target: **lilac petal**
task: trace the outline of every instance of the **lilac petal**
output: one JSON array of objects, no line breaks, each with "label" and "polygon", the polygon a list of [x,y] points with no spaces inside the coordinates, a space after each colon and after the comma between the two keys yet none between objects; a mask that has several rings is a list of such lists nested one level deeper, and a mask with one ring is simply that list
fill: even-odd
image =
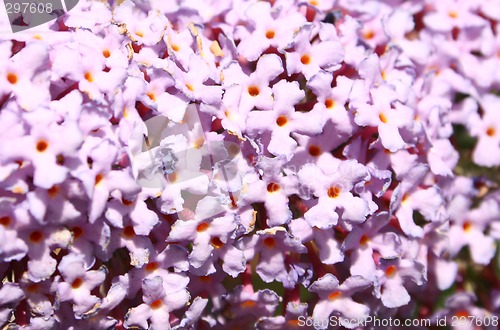
[{"label": "lilac petal", "polygon": [[177,220],[172,227],[168,237],[166,241],[173,242],[188,240],[194,240],[197,234],[196,228],[200,222],[194,220],[188,221]]},{"label": "lilac petal", "polygon": [[[275,280],[282,281],[287,275],[285,267],[285,259],[283,253],[279,251],[269,251],[265,250],[261,252],[259,262],[256,268],[257,272],[264,282],[270,283]],[[268,249],[267,247],[264,249]]]},{"label": "lilac petal", "polygon": [[122,303],[124,298],[125,298],[127,293],[126,289],[122,283],[116,282],[111,287],[106,295],[107,296],[103,298],[101,305],[101,309],[109,311],[113,309],[121,303]]},{"label": "lilac petal", "polygon": [[28,261],[28,272],[29,276],[32,281],[37,282],[49,278],[53,274],[56,269],[57,263],[54,259],[49,256],[51,255],[47,255],[39,260],[32,260]]},{"label": "lilac petal", "polygon": [[17,305],[17,304],[20,300],[24,298],[24,294],[23,290],[20,289],[18,283],[13,283],[7,282],[3,284],[2,288],[0,288],[0,305],[9,305],[7,304]]},{"label": "lilac petal", "polygon": [[329,265],[334,264],[340,262],[344,260],[344,255],[340,248],[340,242],[334,238],[331,234],[326,231],[322,230],[314,230],[314,240],[318,247],[320,260],[325,264]]},{"label": "lilac petal", "polygon": [[125,317],[124,325],[127,327],[132,326],[138,326],[143,329],[148,329],[148,320],[151,316],[152,312],[150,307],[146,304],[142,304],[129,310]]},{"label": "lilac petal", "polygon": [[321,294],[327,294],[327,295],[333,291],[338,289],[339,285],[339,282],[337,278],[333,275],[328,273],[316,281],[309,287],[309,291],[314,292]]},{"label": "lilac petal", "polygon": [[451,261],[440,259],[435,260],[436,265],[433,268],[439,271],[436,271],[435,274],[438,288],[443,291],[451,287],[456,280],[457,273],[458,269],[458,265],[455,261]]},{"label": "lilac petal", "polygon": [[315,323],[314,325],[315,329],[328,329],[329,323],[329,318],[331,314],[335,309],[334,305],[329,301],[327,300],[320,300],[315,306],[313,312],[312,318],[314,319]]},{"label": "lilac petal", "polygon": [[[193,267],[198,268],[202,266],[208,259],[212,255],[213,247],[209,244],[210,236],[205,234],[198,234],[197,239],[197,244],[195,244],[192,251],[189,256],[190,263]],[[203,239],[200,239],[201,237],[202,235]]]},{"label": "lilac petal", "polygon": [[162,299],[165,295],[165,291],[163,287],[163,282],[162,277],[158,276],[149,278],[145,278],[142,282],[143,298],[145,303],[149,304],[159,299]]},{"label": "lilac petal", "polygon": [[151,324],[149,328],[149,329],[153,330],[157,330],[166,329],[166,330],[171,329],[170,324],[170,320],[169,307],[166,305],[164,305],[158,309],[152,310],[151,317]]},{"label": "lilac petal", "polygon": [[338,214],[332,210],[330,204],[326,202],[322,202],[321,199],[318,204],[308,210],[304,215],[304,217],[308,222],[311,227],[317,227],[321,229],[327,229],[337,224],[338,220]]},{"label": "lilac petal", "polygon": [[406,305],[410,302],[410,296],[404,286],[403,286],[399,277],[392,278],[394,279],[389,279],[385,282],[383,291],[381,296],[381,300],[385,307],[394,308]]},{"label": "lilac petal", "polygon": [[377,270],[375,262],[373,259],[373,250],[369,248],[365,247],[360,249],[354,250],[351,255],[352,261],[350,269],[351,274],[354,276],[358,275],[368,279],[375,280],[376,276],[376,270]]},{"label": "lilac petal", "polygon": [[484,235],[483,232],[476,229],[471,229],[469,233],[465,233],[467,239],[469,243],[469,246],[472,258],[476,263],[483,265],[488,265],[495,254],[496,248],[495,240],[492,237]]},{"label": "lilac petal", "polygon": [[225,252],[220,256],[223,261],[223,265],[222,267],[225,272],[234,278],[244,271],[246,267],[246,260],[243,252],[235,247],[230,245],[227,248]]},{"label": "lilac petal", "polygon": [[381,254],[382,258],[392,259],[398,257],[402,254],[403,250],[401,239],[396,233],[390,232],[385,233],[374,236],[370,243],[373,249],[377,250]]},{"label": "lilac petal", "polygon": [[354,322],[345,322],[344,326],[348,328],[354,328],[356,323],[353,321],[358,321],[366,319],[370,314],[370,308],[360,303],[355,302],[349,298],[341,298],[333,302],[335,309],[339,311],[343,317],[350,320]]},{"label": "lilac petal", "polygon": [[199,297],[196,297],[191,304],[189,308],[185,313],[184,317],[181,321],[179,325],[173,328],[179,330],[188,328],[192,325],[199,320],[208,302],[208,299],[203,299]]}]

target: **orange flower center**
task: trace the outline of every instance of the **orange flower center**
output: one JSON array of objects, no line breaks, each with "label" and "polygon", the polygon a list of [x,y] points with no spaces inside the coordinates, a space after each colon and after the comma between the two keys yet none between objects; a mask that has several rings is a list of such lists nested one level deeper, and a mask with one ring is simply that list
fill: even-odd
[{"label": "orange flower center", "polygon": [[104,175],[100,173],[96,175],[95,180],[95,186],[97,186],[102,180],[104,176],[102,176]]},{"label": "orange flower center", "polygon": [[339,291],[335,291],[335,292],[330,293],[328,297],[329,300],[334,300],[340,298],[340,296],[343,294]]},{"label": "orange flower center", "polygon": [[495,135],[496,131],[495,128],[491,127],[489,127],[486,132],[487,135],[491,137]]},{"label": "orange flower center", "polygon": [[385,271],[386,276],[389,277],[393,277],[396,273],[397,269],[396,266],[392,265],[388,267]]},{"label": "orange flower center", "polygon": [[133,201],[126,199],[122,197],[122,204],[126,206],[129,206],[133,204]]},{"label": "orange flower center", "polygon": [[86,72],[84,75],[84,78],[89,82],[93,82],[94,80],[94,79],[91,73],[90,72]]},{"label": "orange flower center", "polygon": [[286,116],[279,116],[276,120],[276,124],[281,127],[287,124],[288,120]]},{"label": "orange flower center", "polygon": [[34,283],[36,284],[32,284],[28,286],[27,286],[26,290],[28,291],[26,292],[32,293],[36,293],[39,289],[39,284],[38,284]]},{"label": "orange flower center", "polygon": [[270,249],[274,248],[276,244],[276,243],[275,239],[271,237],[268,237],[264,239],[263,244],[266,247]]},{"label": "orange flower center", "polygon": [[0,217],[0,225],[4,226],[5,227],[9,226],[12,221],[12,219],[11,218],[7,216],[2,216],[4,217]]},{"label": "orange flower center", "polygon": [[275,35],[275,32],[272,30],[268,30],[265,35],[267,39],[273,39]]},{"label": "orange flower center", "polygon": [[11,84],[16,84],[18,80],[18,78],[16,74],[12,73],[8,73],[7,76],[7,81]]},{"label": "orange flower center", "polygon": [[82,228],[77,226],[73,228],[73,235],[75,239],[80,237],[82,236],[84,232]]},{"label": "orange flower center", "polygon": [[31,233],[29,237],[30,241],[32,241],[34,243],[38,243],[42,241],[44,237],[43,238],[43,233],[39,231],[35,231]]},{"label": "orange flower center", "polygon": [[380,113],[379,116],[380,121],[383,123],[387,123],[387,118],[384,113]]},{"label": "orange flower center", "polygon": [[251,308],[255,306],[256,304],[256,302],[254,301],[248,300],[241,303],[241,307],[246,308]]},{"label": "orange flower center", "polygon": [[363,235],[360,239],[359,243],[361,243],[359,244],[363,246],[366,245],[368,243],[369,239],[367,235]]},{"label": "orange flower center", "polygon": [[148,272],[152,272],[158,269],[159,267],[159,266],[158,262],[151,262],[146,265],[145,270]]},{"label": "orange flower center", "polygon": [[325,103],[325,107],[329,109],[333,108],[335,104],[335,102],[331,99],[326,99],[324,105]]},{"label": "orange flower center", "polygon": [[267,191],[271,193],[280,190],[280,188],[279,184],[272,182],[267,185]]},{"label": "orange flower center", "polygon": [[78,289],[83,284],[83,280],[80,278],[76,278],[71,285],[73,289]]},{"label": "orange flower center", "polygon": [[135,232],[132,226],[128,226],[123,229],[123,236],[126,238],[133,238],[135,236]]},{"label": "orange flower center", "polygon": [[310,62],[310,56],[306,54],[304,55],[300,58],[301,63],[305,65],[308,65]]},{"label": "orange flower center", "polygon": [[54,198],[59,193],[60,189],[61,188],[57,185],[52,186],[48,191],[47,190],[49,196],[52,198]]},{"label": "orange flower center", "polygon": [[314,157],[318,157],[322,152],[320,147],[315,145],[310,145],[308,149],[309,154]]},{"label": "orange flower center", "polygon": [[168,182],[169,182],[173,183],[177,181],[178,177],[176,173],[174,172],[175,173],[168,174],[167,177]]},{"label": "orange flower center", "polygon": [[337,186],[333,186],[329,188],[328,189],[327,193],[330,198],[336,198],[340,195],[341,191],[341,188]]},{"label": "orange flower center", "polygon": [[150,307],[154,310],[161,308],[163,304],[162,300],[158,299],[159,300],[156,300],[150,304]]},{"label": "orange flower center", "polygon": [[213,237],[210,242],[213,247],[217,249],[222,247],[225,244],[220,240],[221,239],[217,237]]},{"label": "orange flower center", "polygon": [[205,222],[203,222],[199,224],[196,229],[198,233],[199,231],[200,233],[205,231],[209,228],[209,224]]},{"label": "orange flower center", "polygon": [[457,318],[464,317],[468,317],[469,315],[469,313],[465,310],[458,310],[455,314],[455,315]]},{"label": "orange flower center", "polygon": [[211,282],[211,277],[209,276],[200,276],[199,279],[202,283],[207,283]]},{"label": "orange flower center", "polygon": [[36,145],[36,150],[39,152],[43,152],[48,149],[48,145],[47,141],[43,140],[39,140]]},{"label": "orange flower center", "polygon": [[372,39],[375,35],[375,33],[371,30],[369,30],[363,33],[363,37],[368,40]]},{"label": "orange flower center", "polygon": [[254,85],[250,86],[249,86],[247,90],[248,90],[249,95],[254,97],[259,95],[260,91],[258,87]]}]

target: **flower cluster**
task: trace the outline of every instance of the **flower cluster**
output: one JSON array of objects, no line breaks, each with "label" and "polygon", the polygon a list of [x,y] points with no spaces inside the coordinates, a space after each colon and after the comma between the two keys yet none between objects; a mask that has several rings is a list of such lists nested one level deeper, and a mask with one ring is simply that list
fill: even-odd
[{"label": "flower cluster", "polygon": [[299,317],[313,317],[315,328],[325,329],[331,316],[341,317],[348,328],[367,317],[437,319],[443,315],[484,317],[496,329],[500,307],[499,254],[496,248],[500,239],[500,197],[498,169],[500,160],[500,5],[498,1],[448,0],[442,1],[258,0],[179,1],[157,0],[83,0],[69,13],[30,32],[0,35],[0,275],[0,326],[30,329],[290,329],[300,326]]}]

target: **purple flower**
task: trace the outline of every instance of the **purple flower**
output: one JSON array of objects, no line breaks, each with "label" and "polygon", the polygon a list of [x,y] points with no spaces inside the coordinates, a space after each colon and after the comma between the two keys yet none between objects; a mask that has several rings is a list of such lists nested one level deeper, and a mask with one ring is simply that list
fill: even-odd
[{"label": "purple flower", "polygon": [[305,23],[305,18],[297,12],[292,12],[281,9],[272,11],[270,3],[262,2],[258,2],[253,4],[246,10],[245,15],[249,23],[245,31],[243,27],[238,30],[241,41],[238,47],[238,52],[251,61],[256,61],[264,51],[271,46],[280,49],[286,48],[292,40],[295,31]]},{"label": "purple flower", "polygon": [[315,226],[321,229],[329,228],[337,224],[340,212],[343,220],[355,222],[363,222],[366,218],[369,212],[367,202],[359,197],[354,196],[351,192],[355,184],[367,179],[369,174],[365,167],[354,160],[346,160],[348,161],[338,162],[333,168],[329,168],[327,173],[316,165],[312,163],[304,165],[299,171],[298,176],[303,185],[312,190],[313,195],[318,197],[318,203],[307,211],[304,216],[311,226]]},{"label": "purple flower", "polygon": [[331,314],[335,312],[340,315],[342,323],[345,327],[352,328],[352,321],[366,319],[369,315],[370,309],[365,305],[357,302],[352,299],[352,294],[370,287],[371,282],[360,276],[352,276],[347,278],[341,285],[335,276],[331,274],[326,274],[313,283],[309,288],[309,291],[317,293],[320,299],[314,308],[312,317],[318,325],[317,329],[324,329],[328,328],[328,321]]},{"label": "purple flower", "polygon": [[265,54],[258,61],[255,71],[249,75],[244,73],[240,65],[235,61],[230,63],[222,72],[223,77],[222,81],[224,86],[228,87],[235,84],[242,87],[240,100],[238,110],[230,108],[230,112],[236,111],[245,115],[256,106],[257,109],[268,110],[272,109],[273,103],[272,90],[269,86],[270,81],[276,78],[279,74],[283,72],[283,67],[281,59],[276,54]]},{"label": "purple flower", "polygon": [[126,327],[133,326],[139,326],[143,328],[160,329],[165,328],[170,329],[170,324],[169,319],[171,311],[181,308],[189,301],[189,294],[185,288],[189,281],[189,279],[178,274],[173,274],[166,281],[159,276],[144,279],[142,283],[143,299],[144,303],[129,310],[125,318],[124,324]]},{"label": "purple flower", "polygon": [[73,303],[73,309],[76,318],[82,318],[87,317],[98,311],[100,304],[100,299],[96,296],[91,294],[91,291],[105,280],[106,274],[106,269],[102,268],[98,270],[87,270],[84,266],[84,262],[83,257],[73,254],[69,254],[64,256],[59,264],[58,269],[62,277],[62,281],[57,284],[57,298],[59,302],[70,301]]}]

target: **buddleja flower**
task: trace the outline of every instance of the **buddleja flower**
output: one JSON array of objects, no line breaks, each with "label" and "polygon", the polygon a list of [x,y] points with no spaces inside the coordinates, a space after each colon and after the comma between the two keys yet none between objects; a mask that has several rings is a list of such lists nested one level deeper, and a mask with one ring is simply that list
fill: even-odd
[{"label": "buddleja flower", "polygon": [[252,111],[248,113],[246,123],[247,132],[251,136],[257,134],[261,134],[266,131],[271,131],[271,139],[268,145],[268,151],[277,156],[283,155],[290,159],[296,146],[296,141],[289,135],[292,133],[313,134],[317,134],[322,132],[324,124],[324,116],[320,110],[313,110],[307,113],[303,113],[295,111],[294,107],[305,95],[296,82],[291,83],[281,80],[273,86],[274,103],[272,111]]},{"label": "buddleja flower", "polygon": [[472,208],[471,200],[463,196],[458,195],[454,199],[449,210],[452,221],[449,234],[450,244],[450,252],[454,257],[463,247],[468,246],[472,259],[479,264],[488,264],[493,257],[496,251],[496,247],[495,242],[492,236],[485,234],[486,227],[496,219],[500,209],[498,202],[491,198],[484,200],[478,208]]},{"label": "buddleja flower", "polygon": [[[61,125],[57,123],[57,116],[51,111],[47,109],[39,109],[26,116],[26,122],[30,127],[28,136],[20,136],[11,143],[7,144],[3,143],[1,148],[4,161],[25,161],[30,162],[33,166],[33,176],[34,184],[41,188],[49,189],[55,185],[63,182],[66,178],[69,171],[67,167],[60,165],[58,159],[63,159],[66,157],[76,157],[77,149],[81,146],[82,140],[82,136],[75,122],[69,121]],[[59,138],[64,135],[67,140],[63,143]]]},{"label": "buddleja flower", "polygon": [[204,215],[203,208],[208,208],[219,205],[216,199],[206,197],[199,202],[195,214],[195,219],[187,221],[178,220],[172,227],[167,240],[176,242],[183,241],[188,241],[193,243],[193,249],[189,256],[190,264],[195,268],[199,268],[210,258],[212,251],[227,242],[229,236],[236,228],[236,224],[230,215],[213,219],[207,219]]},{"label": "buddleja flower", "polygon": [[360,276],[352,276],[348,278],[341,284],[335,276],[331,274],[327,274],[320,278],[309,287],[309,291],[317,293],[320,299],[314,309],[312,317],[316,321],[318,325],[317,329],[327,329],[329,324],[329,318],[332,313],[336,312],[340,314],[341,324],[349,328],[353,328],[356,323],[351,321],[364,320],[369,316],[369,308],[366,306],[353,300],[351,297],[354,293],[368,288],[372,283]]},{"label": "buddleja flower", "polygon": [[2,43],[3,64],[0,69],[0,95],[3,97],[12,93],[15,97],[17,104],[23,109],[30,112],[40,106],[47,105],[50,98],[48,82],[49,84],[48,50],[42,43],[32,43],[10,58],[11,51],[4,48],[9,46],[9,42]]},{"label": "buddleja flower", "polygon": [[262,2],[256,2],[247,9],[245,15],[250,22],[248,29],[250,31],[239,30],[240,34],[239,36],[242,40],[238,46],[238,51],[250,61],[255,61],[270,46],[280,49],[284,49],[292,40],[293,34],[301,25],[305,23],[305,18],[297,12],[287,12],[283,9],[272,12],[270,3]]},{"label": "buddleja flower", "polygon": [[368,179],[368,173],[365,167],[354,160],[335,162],[330,168],[326,171],[311,163],[303,166],[297,175],[305,187],[310,188],[314,196],[318,197],[318,203],[307,211],[304,216],[311,226],[315,226],[322,229],[329,228],[337,224],[340,212],[343,220],[357,222],[363,222],[369,212],[367,203],[359,197],[354,196],[351,192],[355,184]]},{"label": "buddleja flower", "polygon": [[223,86],[241,85],[241,97],[239,103],[238,109],[230,109],[226,110],[226,116],[230,117],[233,112],[241,113],[244,116],[255,107],[264,110],[270,110],[273,105],[272,89],[269,85],[270,82],[283,72],[283,65],[281,60],[276,54],[266,54],[259,58],[255,71],[248,75],[244,72],[239,64],[235,61],[230,63],[223,71]]},{"label": "buddleja flower", "polygon": [[425,266],[418,261],[405,259],[380,259],[380,264],[377,273],[378,280],[375,289],[375,293],[381,300],[384,306],[391,308],[399,307],[408,304],[411,298],[405,286],[407,281],[411,280],[418,285],[422,285],[426,279],[425,270]]},{"label": "buddleja flower", "polygon": [[87,270],[84,266],[83,256],[70,254],[63,257],[59,264],[58,269],[62,276],[63,281],[60,282],[57,287],[57,297],[60,302],[69,301],[73,303],[73,310],[77,318],[80,318],[91,315],[99,309],[100,299],[90,293],[91,291],[105,280],[106,272],[104,268],[97,270]]},{"label": "buddleja flower", "polygon": [[400,129],[406,128],[410,128],[413,123],[413,110],[406,106],[396,101],[397,97],[396,93],[392,88],[387,85],[382,85],[369,91],[374,104],[357,104],[352,106],[356,109],[355,122],[361,126],[373,126],[378,128],[378,132],[383,146],[392,152],[396,151],[405,147],[406,143],[401,134]]},{"label": "buddleja flower", "polygon": [[[185,288],[189,281],[188,277],[183,277],[179,275],[170,278],[166,281],[159,276],[151,278],[144,279],[142,283],[143,299],[144,303],[129,310],[125,318],[125,326],[139,326],[143,328],[160,329],[166,328],[170,330],[170,324],[169,319],[171,311],[181,308],[189,301],[189,294]],[[150,323],[148,327],[148,319]]]},{"label": "buddleja flower", "polygon": [[250,260],[257,255],[259,256],[259,262],[255,270],[263,280],[268,283],[276,280],[281,282],[287,287],[294,287],[297,277],[293,269],[289,271],[286,266],[285,253],[305,253],[306,249],[297,238],[290,236],[283,227],[275,227],[260,231],[252,237],[241,241],[241,246],[245,254],[246,259]]},{"label": "buddleja flower", "polygon": [[472,116],[469,124],[472,135],[477,137],[478,141],[473,153],[473,159],[477,164],[485,166],[495,166],[500,164],[500,137],[500,130],[498,114],[496,110],[499,103],[500,105],[500,98],[496,96],[487,94],[483,96],[481,105],[484,112],[482,117],[476,116]]},{"label": "buddleja flower", "polygon": [[438,213],[439,213],[443,203],[443,199],[437,187],[421,188],[419,186],[428,170],[427,166],[420,164],[411,169],[406,175],[394,191],[391,200],[391,210],[395,210],[395,214],[399,222],[402,229],[407,235],[419,237],[423,235],[423,229],[419,227],[415,224],[413,215],[414,211],[419,211],[422,216],[428,221],[439,221]]},{"label": "buddleja flower", "polygon": [[[294,52],[286,52],[286,66],[288,74],[301,73],[308,79],[322,69],[329,71],[339,65],[342,60],[344,55],[344,51],[339,41],[332,38],[328,35],[326,25],[321,25],[318,27],[310,24],[302,26],[294,39],[293,44]],[[311,40],[318,36],[321,42],[315,44],[311,44]]]},{"label": "buddleja flower", "polygon": [[401,238],[396,232],[389,231],[385,232],[381,231],[389,222],[390,218],[387,212],[383,212],[373,215],[364,223],[360,226],[354,228],[346,237],[342,245],[342,251],[350,251],[351,262],[350,271],[352,275],[358,275],[373,281],[376,281],[376,267],[377,269],[376,259],[378,256],[388,259],[396,258],[402,255],[404,250]]}]

